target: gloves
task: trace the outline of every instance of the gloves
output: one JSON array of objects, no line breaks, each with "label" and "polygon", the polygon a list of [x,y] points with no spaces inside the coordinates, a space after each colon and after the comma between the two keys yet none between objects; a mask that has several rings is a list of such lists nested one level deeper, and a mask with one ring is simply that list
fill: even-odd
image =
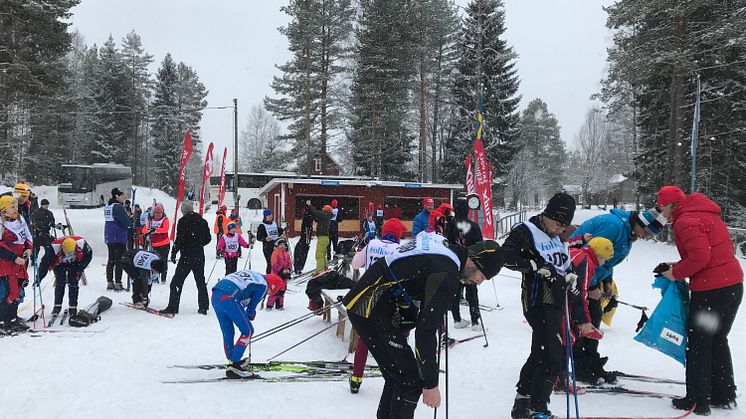
[{"label": "gloves", "polygon": [[217,259],[223,259],[224,254],[223,251],[219,251],[221,250],[217,251],[216,255]]},{"label": "gloves", "polygon": [[21,284],[21,288],[24,288],[29,285],[29,279],[27,278],[23,280]]},{"label": "gloves", "polygon": [[534,271],[539,275],[548,280],[552,282],[557,275],[556,268],[552,264],[546,263],[539,267],[534,260],[530,260],[530,263]]},{"label": "gloves", "polygon": [[62,223],[57,223],[54,227],[59,230],[62,230],[66,227],[61,224]]},{"label": "gloves", "polygon": [[618,302],[615,297],[612,296],[605,307],[604,308],[603,313],[607,313],[611,311],[615,308],[618,307]]},{"label": "gloves", "polygon": [[170,256],[170,261],[175,264],[177,263],[176,257],[176,253],[174,252],[172,252]]},{"label": "gloves", "polygon": [[654,273],[659,275],[667,271],[671,268],[669,264],[665,263],[660,263],[655,267],[653,271]]},{"label": "gloves", "polygon": [[572,294],[576,296],[580,295],[580,291],[577,287],[577,282],[578,276],[571,272],[565,275],[565,280],[567,287],[567,288]]}]

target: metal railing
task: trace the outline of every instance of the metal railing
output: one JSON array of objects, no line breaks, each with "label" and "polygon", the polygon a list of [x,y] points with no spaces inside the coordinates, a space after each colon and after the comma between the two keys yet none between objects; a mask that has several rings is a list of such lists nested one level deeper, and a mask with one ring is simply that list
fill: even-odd
[{"label": "metal railing", "polygon": [[736,255],[741,257],[746,258],[746,228],[741,228],[727,227],[734,245]]},{"label": "metal railing", "polygon": [[496,240],[500,240],[507,236],[510,232],[513,225],[517,223],[525,221],[527,217],[528,210],[525,210],[517,212],[502,217],[495,222],[495,236]]}]

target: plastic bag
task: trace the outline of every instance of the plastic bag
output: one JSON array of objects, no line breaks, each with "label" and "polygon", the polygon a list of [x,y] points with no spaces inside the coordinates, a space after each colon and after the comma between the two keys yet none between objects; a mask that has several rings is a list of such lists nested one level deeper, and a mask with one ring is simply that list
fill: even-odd
[{"label": "plastic bag", "polygon": [[662,298],[640,333],[634,337],[635,340],[661,352],[671,357],[685,365],[686,353],[687,315],[688,311],[689,295],[688,285],[683,281],[672,281],[662,276],[656,276],[652,287],[661,290]]}]

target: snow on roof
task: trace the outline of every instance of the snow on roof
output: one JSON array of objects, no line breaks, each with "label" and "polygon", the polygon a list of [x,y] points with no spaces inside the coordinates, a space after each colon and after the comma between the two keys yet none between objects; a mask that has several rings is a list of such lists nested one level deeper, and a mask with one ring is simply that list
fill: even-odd
[{"label": "snow on roof", "polygon": [[350,180],[337,178],[328,180],[315,178],[274,178],[259,190],[259,195],[264,195],[277,185],[283,183],[305,184],[331,186],[338,186],[397,187],[416,189],[426,188],[431,189],[436,188],[458,190],[464,189],[464,186],[459,184],[438,184],[428,183],[408,182],[386,181],[371,179]]},{"label": "snow on roof", "polygon": [[609,178],[609,183],[614,184],[620,183],[626,180],[628,178],[622,174],[615,174]]}]

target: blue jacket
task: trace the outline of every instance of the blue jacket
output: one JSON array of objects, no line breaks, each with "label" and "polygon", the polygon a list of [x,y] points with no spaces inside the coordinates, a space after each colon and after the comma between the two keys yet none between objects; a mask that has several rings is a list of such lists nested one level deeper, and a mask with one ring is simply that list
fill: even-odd
[{"label": "blue jacket", "polygon": [[[131,226],[131,220],[128,216],[126,211],[123,205],[117,202],[114,202],[111,207],[111,219],[107,219],[105,223],[105,244],[128,244],[128,230]],[[106,211],[110,210],[108,205],[104,207],[105,214],[105,218],[107,218]]]},{"label": "blue jacket", "polygon": [[589,233],[594,237],[601,237],[609,239],[613,243],[614,251],[614,257],[606,261],[605,264],[598,266],[589,286],[594,287],[599,281],[606,280],[610,280],[613,276],[613,267],[622,262],[629,254],[631,247],[631,235],[630,212],[619,209],[612,209],[609,214],[600,215],[592,218],[583,223],[573,234],[573,238]]},{"label": "blue jacket", "polygon": [[256,315],[256,307],[264,297],[267,291],[267,286],[266,282],[262,283],[254,282],[248,284],[245,288],[241,289],[233,282],[227,279],[221,279],[213,288],[213,290],[218,290],[230,295],[242,305],[244,306],[247,314],[252,321]]},{"label": "blue jacket", "polygon": [[412,238],[416,237],[419,233],[425,230],[429,227],[429,213],[424,208],[421,212],[416,215],[413,222],[412,233]]},{"label": "blue jacket", "polygon": [[366,237],[370,239],[374,239],[376,236],[376,229],[377,231],[376,225],[374,221],[370,221],[366,219],[363,223],[364,230],[366,234]]}]

